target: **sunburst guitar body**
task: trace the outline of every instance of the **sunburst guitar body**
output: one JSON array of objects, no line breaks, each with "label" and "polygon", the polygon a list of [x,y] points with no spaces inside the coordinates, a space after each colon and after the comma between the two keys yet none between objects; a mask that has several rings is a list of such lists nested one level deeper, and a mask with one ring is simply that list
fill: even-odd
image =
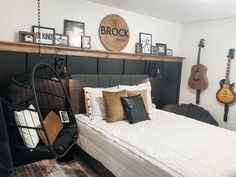
[{"label": "sunburst guitar body", "polygon": [[229,77],[230,73],[230,69],[231,61],[234,57],[235,49],[230,49],[228,53],[227,59],[228,58],[227,64],[226,73],[225,79],[222,79],[220,82],[220,89],[217,91],[216,96],[217,100],[222,103],[226,105],[233,103],[235,100],[235,94],[233,90],[233,88],[235,84],[233,82],[231,85]]},{"label": "sunburst guitar body", "polygon": [[220,81],[220,85],[221,87],[216,94],[216,97],[218,101],[224,104],[230,104],[234,102],[235,100],[235,93],[233,92],[233,88],[235,84],[234,83],[232,84],[225,84],[225,79],[224,79]]}]

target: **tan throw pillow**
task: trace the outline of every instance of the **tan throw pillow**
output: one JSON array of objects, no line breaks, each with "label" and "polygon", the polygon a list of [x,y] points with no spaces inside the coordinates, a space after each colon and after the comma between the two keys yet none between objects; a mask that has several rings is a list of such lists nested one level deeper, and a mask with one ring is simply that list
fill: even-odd
[{"label": "tan throw pillow", "polygon": [[126,114],[123,108],[123,106],[121,102],[121,97],[127,97],[128,95],[126,91],[124,90],[118,92],[114,92],[102,91],[105,105],[106,114],[107,114],[106,118],[107,122],[114,122],[122,120],[127,118]]},{"label": "tan throw pillow", "polygon": [[148,112],[147,96],[147,90],[135,90],[131,91],[127,91],[129,97],[132,96],[142,95],[140,96],[142,97],[145,107],[146,111]]},{"label": "tan throw pillow", "polygon": [[[50,143],[53,144],[57,136],[63,127],[61,120],[55,112],[51,111],[46,117],[44,121],[43,122],[45,128],[49,139]],[[41,130],[37,130],[38,134],[40,138],[46,146],[48,143],[45,135],[43,131]],[[41,125],[37,126],[40,128],[41,128]]]}]

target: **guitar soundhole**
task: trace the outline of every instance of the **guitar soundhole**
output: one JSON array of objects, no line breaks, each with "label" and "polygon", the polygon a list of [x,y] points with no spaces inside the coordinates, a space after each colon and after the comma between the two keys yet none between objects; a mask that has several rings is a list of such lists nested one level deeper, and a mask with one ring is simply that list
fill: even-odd
[{"label": "guitar soundhole", "polygon": [[201,73],[198,71],[196,71],[194,75],[194,78],[192,78],[196,81],[199,81],[201,77]]}]

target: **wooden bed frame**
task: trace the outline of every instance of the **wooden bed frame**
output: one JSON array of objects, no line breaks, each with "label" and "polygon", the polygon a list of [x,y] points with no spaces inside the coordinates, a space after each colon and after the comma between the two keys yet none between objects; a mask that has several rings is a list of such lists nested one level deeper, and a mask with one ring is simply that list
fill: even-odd
[{"label": "wooden bed frame", "polygon": [[[83,87],[96,87],[100,88],[111,87],[117,85],[133,85],[143,83],[149,80],[148,75],[72,75],[72,79],[70,80],[69,87],[69,93],[70,95],[73,108],[75,114],[83,113],[87,112],[85,111],[85,107],[84,96]],[[91,156],[83,150],[78,146],[77,147],[76,145],[75,150],[76,155],[82,158],[89,165],[100,175],[106,177],[115,177],[115,175],[107,169],[97,160]]]}]

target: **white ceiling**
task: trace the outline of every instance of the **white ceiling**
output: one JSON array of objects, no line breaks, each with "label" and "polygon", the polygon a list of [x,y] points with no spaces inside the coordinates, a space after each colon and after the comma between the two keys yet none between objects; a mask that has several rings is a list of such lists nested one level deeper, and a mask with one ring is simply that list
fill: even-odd
[{"label": "white ceiling", "polygon": [[154,17],[176,22],[184,24],[188,24],[219,19],[225,18],[236,17],[236,0],[86,0],[93,2],[102,4],[138,13]]}]

